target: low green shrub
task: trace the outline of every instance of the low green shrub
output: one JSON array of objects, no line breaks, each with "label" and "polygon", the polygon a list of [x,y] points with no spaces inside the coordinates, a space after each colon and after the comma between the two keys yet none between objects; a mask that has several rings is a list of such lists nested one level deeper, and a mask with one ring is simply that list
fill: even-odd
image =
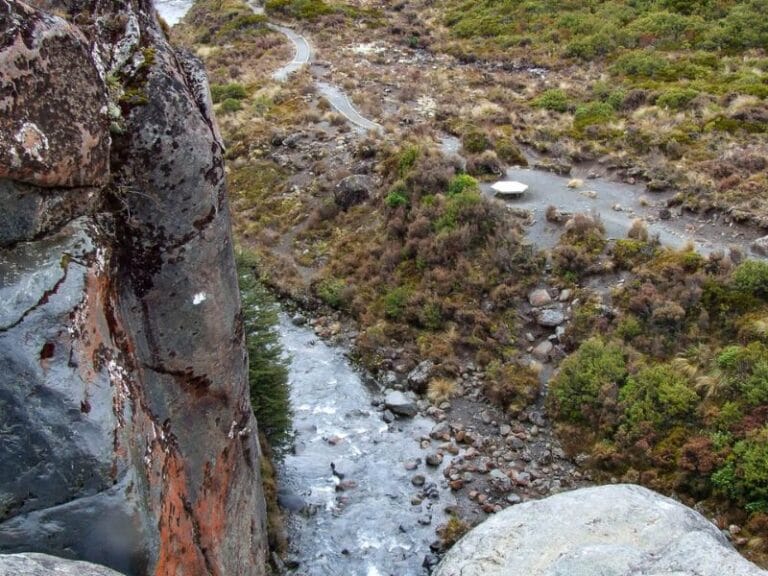
[{"label": "low green shrub", "polygon": [[739,265],[733,273],[732,278],[735,287],[742,292],[763,299],[768,300],[768,262],[753,260],[749,260]]},{"label": "low green shrub", "polygon": [[491,148],[492,146],[491,142],[486,134],[480,130],[475,128],[471,128],[462,135],[462,144],[465,152],[472,154],[478,154]]},{"label": "low green shrub", "polygon": [[403,286],[399,286],[388,291],[384,296],[383,300],[384,312],[387,317],[393,320],[399,320],[403,316],[408,302],[409,294],[409,290]]},{"label": "low green shrub", "polygon": [[622,386],[627,376],[627,366],[621,346],[613,343],[607,343],[598,337],[593,337],[582,344],[577,351],[562,362],[558,374],[551,383],[550,392],[550,402],[557,417],[575,423],[587,423],[598,427],[602,421],[603,400],[612,394]]},{"label": "low green shrub", "polygon": [[225,114],[239,111],[243,108],[240,100],[233,98],[228,98],[221,102],[220,107],[220,111]]},{"label": "low green shrub", "polygon": [[605,102],[591,102],[577,107],[574,116],[574,127],[578,130],[585,128],[588,126],[606,124],[615,119],[615,110],[611,105]]},{"label": "low green shrub", "polygon": [[450,197],[467,191],[479,191],[479,185],[477,180],[473,177],[467,174],[459,174],[452,179],[449,185],[447,193]]},{"label": "low green shrub", "polygon": [[326,278],[318,283],[316,287],[316,293],[321,300],[333,308],[340,309],[345,305],[344,296],[344,291],[347,286],[344,280],[336,278]]},{"label": "low green shrub", "polygon": [[278,12],[298,19],[307,20],[314,20],[323,15],[329,14],[334,11],[332,7],[323,0],[266,0],[264,7],[267,12]]},{"label": "low green shrub", "polygon": [[693,415],[698,401],[698,396],[685,377],[667,365],[660,364],[644,368],[636,374],[629,377],[626,384],[620,391],[619,398],[623,408],[622,428],[629,437],[640,437],[650,432],[660,433],[676,424],[687,423]]},{"label": "low green shrub", "polygon": [[549,89],[544,92],[534,100],[534,105],[538,107],[562,113],[568,111],[570,107],[570,99],[564,90],[560,89]]},{"label": "low green shrub", "polygon": [[248,96],[247,92],[244,86],[238,83],[229,83],[227,84],[211,84],[211,95],[214,103],[220,103],[228,99],[242,100]]},{"label": "low green shrub", "polygon": [[665,91],[661,94],[656,101],[656,105],[663,108],[667,108],[673,110],[681,110],[688,106],[699,94],[699,91],[689,88],[676,88]]},{"label": "low green shrub", "polygon": [[712,475],[712,482],[721,491],[731,498],[745,504],[750,511],[768,511],[768,425],[746,438],[736,443],[725,465]]}]

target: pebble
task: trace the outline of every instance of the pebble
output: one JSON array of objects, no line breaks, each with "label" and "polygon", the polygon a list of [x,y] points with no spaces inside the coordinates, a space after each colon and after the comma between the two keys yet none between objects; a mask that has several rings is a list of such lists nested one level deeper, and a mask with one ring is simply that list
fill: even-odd
[{"label": "pebble", "polygon": [[409,459],[404,462],[404,468],[407,470],[414,470],[418,467],[420,463],[420,459]]},{"label": "pebble", "polygon": [[447,422],[443,421],[435,425],[430,432],[430,437],[435,439],[450,440],[450,428]]},{"label": "pebble", "polygon": [[530,305],[535,307],[544,306],[552,303],[552,299],[547,290],[545,289],[538,289],[531,292],[528,297]]},{"label": "pebble", "polygon": [[443,455],[439,453],[432,453],[427,456],[425,460],[427,465],[433,467],[438,467],[442,463],[443,459]]},{"label": "pebble", "polygon": [[506,496],[506,501],[511,505],[513,505],[518,504],[522,502],[522,498],[518,495],[514,493],[511,493]]},{"label": "pebble", "polygon": [[414,475],[411,479],[411,483],[415,486],[420,487],[424,485],[426,481],[426,480],[425,476],[421,474],[416,474],[418,475]]},{"label": "pebble", "polygon": [[554,348],[552,342],[547,339],[538,344],[531,352],[538,359],[544,362],[548,361],[551,354]]}]

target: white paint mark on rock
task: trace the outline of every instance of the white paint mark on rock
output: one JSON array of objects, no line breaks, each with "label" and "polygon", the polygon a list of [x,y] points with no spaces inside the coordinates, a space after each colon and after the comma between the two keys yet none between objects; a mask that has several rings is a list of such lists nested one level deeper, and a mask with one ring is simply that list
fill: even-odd
[{"label": "white paint mark on rock", "polygon": [[207,294],[204,292],[198,292],[200,293],[196,293],[193,297],[192,303],[196,306],[204,302],[207,298]]}]

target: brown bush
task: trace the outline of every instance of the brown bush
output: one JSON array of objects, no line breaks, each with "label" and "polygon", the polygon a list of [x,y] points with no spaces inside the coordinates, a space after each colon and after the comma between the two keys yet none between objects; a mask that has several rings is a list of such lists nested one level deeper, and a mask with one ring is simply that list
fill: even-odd
[{"label": "brown bush", "polygon": [[538,376],[531,368],[513,363],[505,364],[493,362],[487,367],[486,382],[484,390],[485,395],[493,402],[512,412],[520,411],[535,401],[539,394],[540,386]]}]

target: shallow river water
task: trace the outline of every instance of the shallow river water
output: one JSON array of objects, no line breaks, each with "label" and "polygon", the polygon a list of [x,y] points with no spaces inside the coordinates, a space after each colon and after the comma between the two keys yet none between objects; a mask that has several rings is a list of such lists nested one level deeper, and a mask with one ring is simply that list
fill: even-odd
[{"label": "shallow river water", "polygon": [[[306,502],[305,510],[290,512],[288,520],[292,556],[301,562],[296,573],[311,575],[394,575],[403,576],[423,574],[422,563],[435,536],[434,527],[445,520],[444,508],[455,503],[450,491],[441,486],[442,475],[438,469],[426,467],[423,462],[426,452],[420,448],[419,438],[428,435],[435,422],[427,418],[402,419],[388,425],[371,403],[376,394],[367,387],[360,372],[353,368],[341,349],[332,347],[319,340],[310,329],[293,325],[283,314],[280,323],[281,343],[291,358],[289,373],[295,432],[294,447],[278,466],[282,489]],[[426,497],[420,505],[411,505],[411,498],[428,487],[434,482],[433,498]],[[426,486],[417,489],[410,481],[415,473],[426,476]],[[417,470],[407,471],[403,463],[410,459],[421,459]],[[344,477],[341,481],[332,473],[331,462]],[[339,490],[344,483],[350,484],[345,490]]]}]

